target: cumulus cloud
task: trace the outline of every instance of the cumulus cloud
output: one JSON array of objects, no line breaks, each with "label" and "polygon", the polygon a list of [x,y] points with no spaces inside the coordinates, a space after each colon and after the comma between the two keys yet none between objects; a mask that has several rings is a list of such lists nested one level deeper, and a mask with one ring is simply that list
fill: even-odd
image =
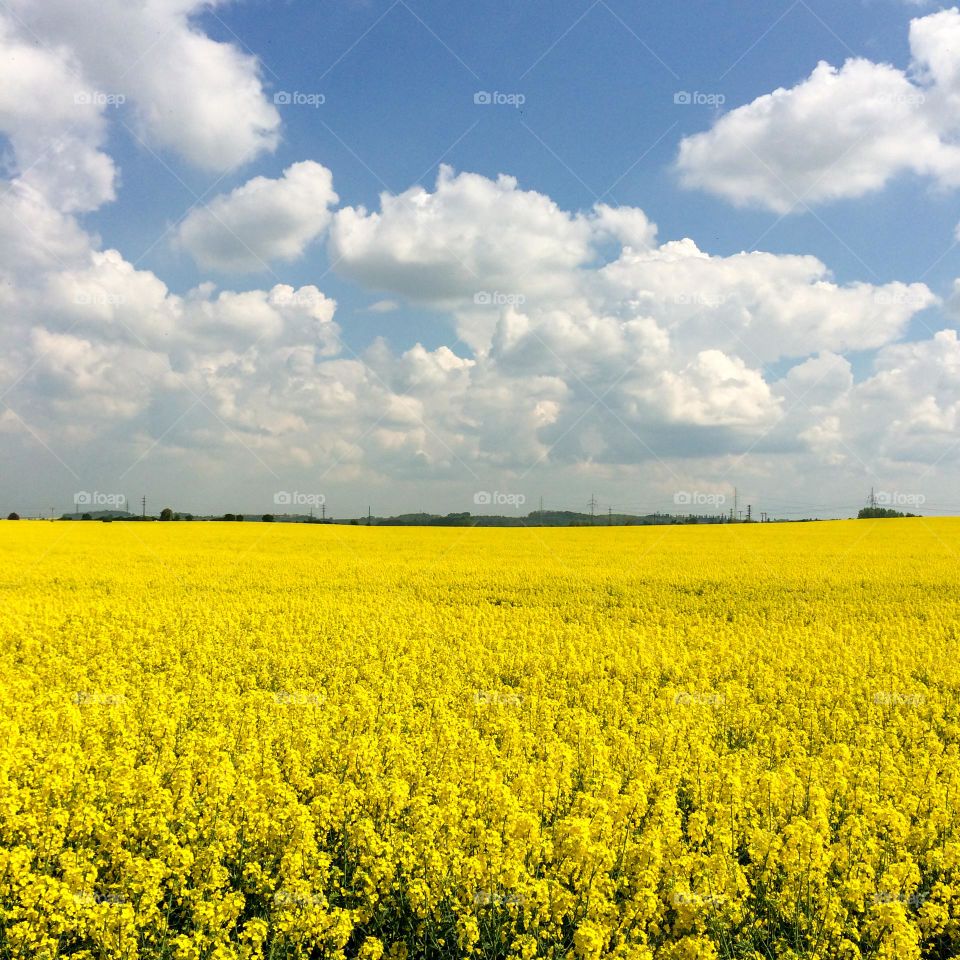
[{"label": "cumulus cloud", "polygon": [[114,197],[115,168],[111,158],[101,149],[106,135],[105,104],[90,96],[84,66],[67,46],[41,46],[27,37],[19,36],[12,21],[0,12],[0,130],[10,139],[22,192],[31,192],[45,198],[62,213],[93,210]]},{"label": "cumulus cloud", "polygon": [[[346,259],[346,271],[405,300],[448,311],[454,329],[469,347],[374,344],[357,356],[343,349],[332,300],[314,286],[222,291],[208,282],[181,296],[113,250],[99,250],[69,216],[48,222],[51,243],[60,231],[63,258],[44,258],[44,247],[0,267],[16,294],[11,350],[1,371],[12,380],[19,414],[47,445],[107,443],[126,469],[140,458],[212,458],[212,465],[245,461],[269,473],[323,467],[344,482],[441,482],[493,471],[521,476],[540,465],[570,471],[646,467],[669,472],[676,458],[789,455],[838,464],[857,440],[857,389],[841,351],[887,346],[902,334],[911,316],[936,300],[923,284],[836,284],[817,258],[756,253],[714,258],[689,239],[662,242],[642,210],[603,207],[571,213],[511,180],[443,171],[435,190],[383,197],[379,211],[346,210],[336,214],[330,242]],[[262,191],[285,190],[294,168],[281,178],[222,197],[224,217],[259,216]],[[444,275],[461,259],[471,263],[478,276],[453,284]],[[793,357],[797,362],[781,381],[770,380],[764,365]],[[327,171],[307,164],[308,181],[318,174],[322,196],[331,192]],[[871,388],[884,397],[904,388],[883,382],[882,371]],[[521,291],[477,302],[474,285],[490,292]],[[412,261],[420,285],[411,291],[403,270]],[[941,422],[949,427],[949,386],[945,382]],[[430,239],[427,251],[409,242],[409,235]],[[485,219],[491,202],[499,214]]]},{"label": "cumulus cloud", "polygon": [[[432,194],[419,187],[398,196],[383,195],[379,212],[347,208],[336,213],[331,233],[331,254],[344,272],[380,289],[454,312],[458,335],[477,350],[488,351],[494,343],[514,360],[525,354],[539,362],[544,346],[576,366],[606,353],[622,358],[625,338],[637,341],[637,351],[660,350],[661,343],[674,340],[688,350],[747,351],[754,361],[765,362],[818,350],[859,350],[877,347],[901,335],[912,315],[937,301],[925,284],[834,284],[826,266],[814,257],[748,253],[712,258],[689,239],[658,243],[656,227],[639,208],[601,206],[582,214],[564,212],[540,193],[521,190],[513,178],[490,179],[443,170]],[[616,243],[612,258],[601,259],[609,242]]]},{"label": "cumulus cloud", "polygon": [[273,261],[292,261],[300,257],[308,245],[325,231],[330,219],[330,207],[338,201],[330,171],[316,162],[304,161],[288,167],[279,179],[256,177],[228,194],[219,196],[204,206],[191,211],[178,228],[175,242],[188,251],[200,267],[227,272],[251,272],[265,269]]},{"label": "cumulus cloud", "polygon": [[838,68],[821,61],[806,80],[790,88],[780,88],[722,116],[710,130],[683,139],[676,166],[684,186],[706,190],[739,205],[758,205],[783,213],[842,198],[859,197],[884,187],[895,176],[906,173],[927,177],[945,188],[960,185],[960,150],[955,141],[960,128],[960,62],[956,53],[960,39],[960,12],[955,8],[914,20],[909,31],[912,60],[909,70],[854,57]]},{"label": "cumulus cloud", "polygon": [[416,302],[443,306],[474,298],[479,294],[501,292],[505,295],[535,286],[568,290],[572,273],[591,255],[589,222],[561,210],[552,199],[536,192],[519,190],[516,178],[503,175],[494,180],[472,173],[455,174],[449,166],[442,166],[433,193],[417,186],[397,195],[382,193],[379,212],[368,212],[364,207],[345,207],[334,216],[330,240],[331,255],[341,272],[370,288],[394,291]]},{"label": "cumulus cloud", "polygon": [[[861,442],[856,445],[876,450],[876,455],[894,460],[935,465],[942,462],[953,463],[958,459],[957,431],[960,426],[960,344],[956,330],[942,330],[927,340],[887,346],[878,354],[873,375],[853,389],[846,419],[847,433]],[[885,425],[879,437],[870,427],[877,422]]]},{"label": "cumulus cloud", "polygon": [[[172,151],[198,167],[217,171],[235,168],[276,147],[280,122],[278,111],[265,97],[256,59],[232,44],[216,41],[202,33],[190,19],[212,5],[205,0],[161,0],[132,4],[123,0],[46,0],[41,5],[31,0],[12,0],[8,6],[16,16],[7,22],[7,30],[22,32],[21,46],[35,47],[34,37],[42,37],[48,54],[34,52],[33,61],[62,59],[67,72],[47,80],[52,96],[34,102],[37,112],[53,109],[58,116],[76,105],[78,115],[90,114],[89,104],[112,110],[130,108],[140,136],[152,147]],[[16,60],[2,59],[8,69],[20,75],[26,59],[21,54]],[[31,78],[39,70],[52,71],[53,65],[29,63]],[[79,120],[54,116],[63,130]]]}]

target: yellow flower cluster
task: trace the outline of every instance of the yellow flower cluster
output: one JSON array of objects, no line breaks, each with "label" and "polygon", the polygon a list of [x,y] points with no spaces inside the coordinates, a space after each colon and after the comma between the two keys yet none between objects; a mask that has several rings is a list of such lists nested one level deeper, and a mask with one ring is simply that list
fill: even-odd
[{"label": "yellow flower cluster", "polygon": [[0,531],[0,956],[193,960],[296,957],[695,960],[702,958],[944,958],[957,956],[960,931],[960,607],[957,520],[903,520],[811,524],[544,530],[354,528],[273,524],[3,523]]}]

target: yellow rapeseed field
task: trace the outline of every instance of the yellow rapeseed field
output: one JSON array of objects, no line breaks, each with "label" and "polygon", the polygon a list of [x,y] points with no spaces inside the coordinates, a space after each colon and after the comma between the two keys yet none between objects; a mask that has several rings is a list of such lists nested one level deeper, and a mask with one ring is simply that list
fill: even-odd
[{"label": "yellow rapeseed field", "polygon": [[350,528],[276,524],[15,522],[0,523],[0,958],[502,957],[533,958],[948,958],[960,950],[960,520],[904,520],[780,525],[543,530]]}]

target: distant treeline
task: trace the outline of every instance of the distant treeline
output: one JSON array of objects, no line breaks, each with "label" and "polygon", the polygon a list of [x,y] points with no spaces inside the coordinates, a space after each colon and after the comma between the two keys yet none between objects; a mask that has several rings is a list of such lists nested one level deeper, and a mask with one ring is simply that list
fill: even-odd
[{"label": "distant treeline", "polygon": [[149,522],[154,521],[239,521],[388,526],[478,527],[524,527],[539,526],[562,527],[595,526],[636,526],[692,524],[717,524],[731,522],[726,515],[675,515],[660,513],[637,515],[607,513],[594,516],[586,513],[570,511],[534,511],[524,516],[494,515],[473,515],[467,511],[438,515],[422,512],[386,517],[364,517],[340,519],[312,517],[308,515],[242,514],[231,513],[203,516],[177,512],[165,507],[159,516],[142,516],[123,511],[107,510],[61,515],[60,520]]},{"label": "distant treeline", "polygon": [[[708,523],[726,523],[725,516],[677,516],[666,514],[631,515],[623,514],[605,514],[593,516],[589,514],[571,511],[545,511],[532,511],[525,516],[493,515],[473,515],[468,512],[452,513],[443,516],[424,513],[416,513],[373,519],[374,525],[389,526],[527,527],[534,526],[630,526]],[[366,524],[367,520],[363,518],[360,522]]]}]

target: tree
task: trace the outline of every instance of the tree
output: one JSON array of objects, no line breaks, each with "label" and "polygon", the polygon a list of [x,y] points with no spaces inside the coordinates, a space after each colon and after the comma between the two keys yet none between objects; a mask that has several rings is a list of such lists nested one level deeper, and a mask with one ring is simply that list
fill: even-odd
[{"label": "tree", "polygon": [[242,522],[244,520],[244,516],[242,514],[238,514],[235,516],[235,520],[238,521]]},{"label": "tree", "polygon": [[90,512],[85,512],[84,514],[83,512],[81,519],[84,520],[88,520],[86,521],[92,520],[92,516]]},{"label": "tree", "polygon": [[172,509],[168,507],[164,507],[161,512],[159,519],[162,521],[172,521],[174,517]]},{"label": "tree", "polygon": [[231,513],[225,513],[223,519],[225,521],[236,521],[236,516]]},{"label": "tree", "polygon": [[15,512],[11,512],[6,519],[11,520],[18,520],[20,519],[19,515]]},{"label": "tree", "polygon": [[262,522],[274,522],[275,518],[273,514],[266,514],[262,516]]}]

